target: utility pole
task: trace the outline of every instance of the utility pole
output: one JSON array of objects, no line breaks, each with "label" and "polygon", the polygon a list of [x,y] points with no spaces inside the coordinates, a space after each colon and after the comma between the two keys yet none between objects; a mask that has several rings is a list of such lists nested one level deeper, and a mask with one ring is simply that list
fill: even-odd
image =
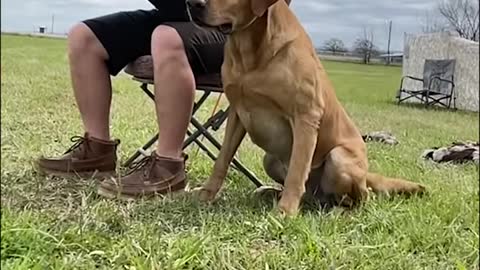
[{"label": "utility pole", "polygon": [[390,19],[389,26],[388,42],[387,55],[388,55],[387,58],[387,65],[389,65],[391,60],[390,54],[391,38],[392,26],[392,22]]},{"label": "utility pole", "polygon": [[51,32],[53,35],[54,31],[54,14],[52,14],[51,27]]}]

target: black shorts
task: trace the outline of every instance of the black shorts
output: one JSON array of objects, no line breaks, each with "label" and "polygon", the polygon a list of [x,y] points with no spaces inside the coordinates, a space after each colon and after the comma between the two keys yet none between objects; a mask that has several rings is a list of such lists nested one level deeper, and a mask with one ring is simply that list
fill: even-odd
[{"label": "black shorts", "polygon": [[155,28],[160,25],[167,25],[173,27],[178,32],[182,39],[190,65],[194,74],[199,75],[205,74],[220,73],[221,66],[223,61],[224,45],[227,38],[220,32],[199,28],[192,23],[187,21],[170,21],[157,10],[138,10],[134,11],[120,12],[90,19],[83,21],[93,32],[106,50],[109,56],[107,63],[110,74],[114,76],[118,74],[124,67],[137,58],[151,53],[151,36]]}]

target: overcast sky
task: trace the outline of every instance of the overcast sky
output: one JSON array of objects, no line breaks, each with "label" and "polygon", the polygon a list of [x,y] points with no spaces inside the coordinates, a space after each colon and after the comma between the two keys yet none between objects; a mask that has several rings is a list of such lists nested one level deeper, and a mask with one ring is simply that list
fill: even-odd
[{"label": "overcast sky", "polygon": [[[343,40],[348,47],[352,46],[353,41],[362,34],[362,27],[373,29],[375,36],[375,43],[382,49],[386,49],[388,33],[388,20],[393,20],[392,45],[393,50],[401,50],[403,46],[403,36],[405,32],[410,33],[419,32],[427,11],[434,9],[436,0],[293,0],[291,6],[294,11],[312,38],[317,47],[321,46],[325,40],[335,37]],[[54,15],[54,33],[64,33],[76,22],[86,18],[123,10],[144,9],[153,8],[147,0],[1,0],[1,31],[13,31],[30,32],[42,25],[51,28],[52,15]]]}]

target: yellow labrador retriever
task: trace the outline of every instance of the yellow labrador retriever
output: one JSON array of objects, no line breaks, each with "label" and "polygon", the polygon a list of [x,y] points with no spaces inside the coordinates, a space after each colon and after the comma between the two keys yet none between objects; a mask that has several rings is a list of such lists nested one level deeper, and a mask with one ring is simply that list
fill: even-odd
[{"label": "yellow labrador retriever", "polygon": [[369,189],[377,193],[405,193],[410,194],[425,191],[425,186],[400,179],[394,179],[368,172],[366,146],[357,128],[337,99],[334,89],[323,66],[317,56],[311,40],[289,7],[289,0],[187,0],[191,17],[198,24],[204,27],[214,27],[229,33],[225,49],[222,77],[225,94],[231,106],[228,117],[223,145],[210,177],[206,183],[195,191],[202,201],[213,200],[223,185],[231,160],[247,132],[255,144],[265,151],[264,166],[269,176],[284,186],[278,206],[284,215],[295,215],[305,191],[323,200],[334,200],[336,204],[352,206],[368,198]]}]

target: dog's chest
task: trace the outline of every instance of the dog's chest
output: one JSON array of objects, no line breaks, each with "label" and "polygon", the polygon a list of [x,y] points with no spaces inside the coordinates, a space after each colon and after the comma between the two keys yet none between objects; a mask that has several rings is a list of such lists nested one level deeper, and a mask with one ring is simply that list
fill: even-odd
[{"label": "dog's chest", "polygon": [[[285,118],[284,114],[280,113],[275,107],[273,102],[269,98],[255,92],[248,90],[241,90],[242,87],[237,86],[235,87],[227,87],[225,90],[227,97],[232,100],[231,104],[237,113],[242,124],[245,128],[252,142],[267,152],[277,156],[287,158],[290,154],[292,143],[292,133],[289,121]],[[228,90],[237,91],[233,93]]]}]

